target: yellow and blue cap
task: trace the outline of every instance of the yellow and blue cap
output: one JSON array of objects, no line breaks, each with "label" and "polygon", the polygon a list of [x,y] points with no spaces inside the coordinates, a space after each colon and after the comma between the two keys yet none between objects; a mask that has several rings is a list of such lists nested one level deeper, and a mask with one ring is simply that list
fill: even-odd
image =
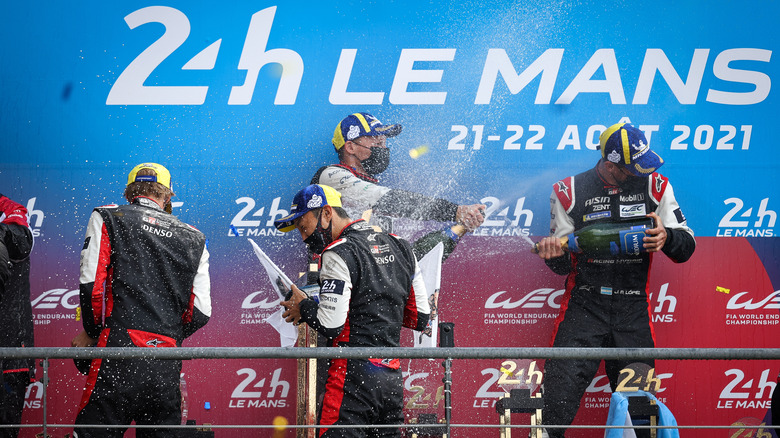
[{"label": "yellow and blue cap", "polygon": [[606,129],[599,137],[602,158],[617,165],[624,167],[636,176],[646,176],[651,174],[663,165],[664,161],[661,157],[651,150],[648,142],[643,132],[639,129],[627,123],[618,123]]},{"label": "yellow and blue cap", "polygon": [[[128,175],[128,185],[134,182],[157,182],[171,190],[171,175],[167,168],[159,164],[148,162],[146,163],[142,163],[134,167]],[[143,169],[149,169],[154,171],[155,175],[138,175],[138,172]]]},{"label": "yellow and blue cap", "polygon": [[383,135],[387,137],[394,137],[401,133],[402,127],[400,124],[384,125],[375,117],[367,113],[361,112],[352,114],[344,118],[336,127],[332,141],[335,148],[339,150],[344,146],[347,141],[351,141],[362,136],[378,136]]},{"label": "yellow and blue cap", "polygon": [[328,205],[332,207],[342,207],[341,199],[341,195],[338,191],[327,185],[314,184],[308,186],[301,190],[294,196],[290,210],[290,214],[275,221],[274,222],[275,227],[283,232],[288,232],[295,229],[294,221],[310,211]]}]

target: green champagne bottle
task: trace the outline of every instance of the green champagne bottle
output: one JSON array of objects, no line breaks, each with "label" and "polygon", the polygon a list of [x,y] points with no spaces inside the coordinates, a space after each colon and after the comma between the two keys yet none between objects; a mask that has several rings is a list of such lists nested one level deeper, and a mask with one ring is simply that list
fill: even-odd
[{"label": "green champagne bottle", "polygon": [[414,242],[412,246],[415,255],[418,260],[424,256],[440,242],[443,243],[444,248],[442,257],[442,261],[446,260],[454,250],[460,238],[466,233],[466,229],[461,225],[457,224],[455,225],[431,232],[423,236]]},{"label": "green champagne bottle", "polygon": [[[587,226],[568,235],[560,238],[562,250],[600,256],[637,255],[646,251],[643,245],[643,239],[646,235],[646,230],[654,227],[654,219],[647,217],[635,220],[616,222],[600,223]],[[534,245],[534,252],[538,252],[538,246]]]}]

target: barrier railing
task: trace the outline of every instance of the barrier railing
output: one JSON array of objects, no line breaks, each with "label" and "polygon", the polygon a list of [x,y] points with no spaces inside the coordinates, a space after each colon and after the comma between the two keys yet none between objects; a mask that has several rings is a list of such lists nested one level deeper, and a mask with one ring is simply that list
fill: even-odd
[{"label": "barrier railing", "polygon": [[[302,348],[290,347],[193,347],[171,348],[111,348],[34,347],[30,348],[0,348],[0,356],[4,359],[41,359],[43,374],[43,422],[39,424],[0,425],[0,430],[13,427],[28,428],[43,428],[43,436],[47,436],[47,429],[73,427],[73,424],[47,423],[47,390],[49,375],[49,359],[172,359],[176,360],[197,359],[297,359],[301,358],[334,359],[378,358],[391,357],[402,359],[490,359],[522,358],[531,359],[654,360],[780,360],[780,349],[752,348],[655,348],[651,349],[629,348],[545,348],[539,347],[517,348],[466,348],[462,347],[442,348],[423,348],[327,347]],[[472,429],[497,428],[501,427],[529,429],[529,424],[504,425],[468,424],[454,424],[447,424],[447,428]],[[664,426],[634,426],[635,429],[649,428],[704,429],[733,429],[735,425],[679,425],[674,427]],[[275,429],[277,425],[208,425],[212,429]],[[149,428],[200,429],[202,425],[174,425],[168,426],[125,425],[117,427]],[[572,429],[624,429],[625,426],[570,425],[565,427]],[[372,427],[411,427],[422,429],[441,425],[409,424],[405,425],[377,425]],[[312,429],[317,425],[287,425],[288,429]],[[773,429],[773,426],[746,426],[739,426],[745,429]],[[84,427],[108,427],[104,425],[84,425]],[[556,425],[545,425],[546,428],[556,428]],[[342,426],[346,428],[365,426]]]}]

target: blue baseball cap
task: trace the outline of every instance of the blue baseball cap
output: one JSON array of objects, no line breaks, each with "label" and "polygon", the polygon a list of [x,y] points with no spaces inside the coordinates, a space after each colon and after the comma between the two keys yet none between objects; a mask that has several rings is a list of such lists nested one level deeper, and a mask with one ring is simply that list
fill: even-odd
[{"label": "blue baseball cap", "polygon": [[342,148],[347,141],[351,141],[362,136],[378,136],[383,135],[387,137],[394,137],[401,133],[402,128],[401,124],[384,125],[375,117],[367,113],[361,112],[352,114],[343,119],[336,127],[332,142],[337,151]]},{"label": "blue baseball cap", "polygon": [[643,132],[639,129],[629,124],[623,123],[618,123],[605,130],[599,137],[602,158],[617,165],[624,167],[636,176],[640,177],[650,175],[663,165],[664,161],[661,157],[651,150],[648,142]]},{"label": "blue baseball cap", "polygon": [[341,198],[341,194],[336,190],[329,186],[317,184],[313,184],[306,187],[298,192],[293,199],[289,215],[274,221],[275,228],[283,232],[288,232],[295,229],[294,221],[308,212],[315,209],[329,205],[332,207],[342,207]]}]

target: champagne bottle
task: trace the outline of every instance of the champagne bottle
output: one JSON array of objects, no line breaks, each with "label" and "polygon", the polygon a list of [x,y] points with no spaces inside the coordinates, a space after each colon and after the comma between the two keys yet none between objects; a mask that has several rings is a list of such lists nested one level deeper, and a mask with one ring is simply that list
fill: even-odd
[{"label": "champagne bottle", "polygon": [[443,243],[444,248],[443,252],[442,261],[446,260],[454,250],[459,240],[466,232],[466,228],[459,224],[455,225],[431,232],[423,236],[413,243],[413,251],[418,260],[424,256],[440,242]]},{"label": "champagne bottle", "polygon": [[[652,218],[645,217],[636,220],[616,222],[600,223],[587,226],[568,235],[560,238],[562,250],[566,251],[604,256],[631,255],[636,255],[646,251],[642,244],[646,229],[655,228]],[[534,245],[533,251],[538,253],[538,246]]]}]

